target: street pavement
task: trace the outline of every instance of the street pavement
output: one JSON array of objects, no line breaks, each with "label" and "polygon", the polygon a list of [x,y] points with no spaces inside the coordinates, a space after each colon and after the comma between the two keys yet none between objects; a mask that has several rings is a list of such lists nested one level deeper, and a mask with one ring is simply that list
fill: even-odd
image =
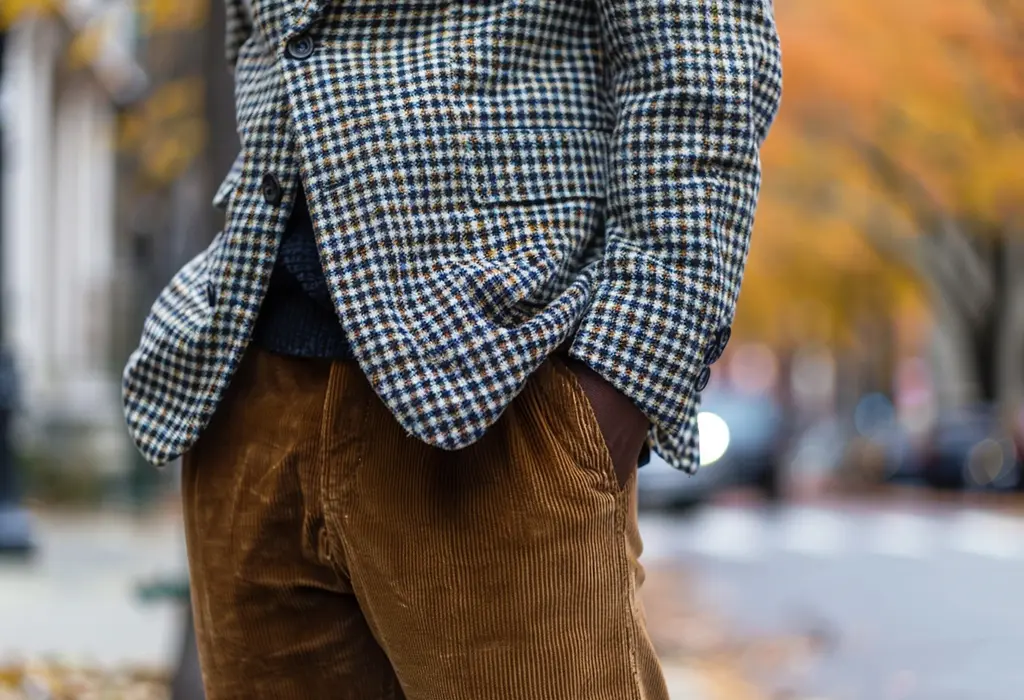
[{"label": "street pavement", "polygon": [[[1024,608],[1017,603],[1024,586],[1024,515],[1012,509],[928,500],[865,498],[768,508],[754,504],[711,505],[687,515],[644,513],[642,520],[648,578],[643,590],[652,635],[666,662],[666,673],[677,700],[1020,700],[1024,669],[1016,661],[1024,642]],[[138,583],[184,572],[185,556],[178,515],[168,512],[141,520],[117,513],[84,516],[39,514],[35,520],[40,552],[32,563],[0,563],[0,660],[55,655],[63,660],[86,664],[168,666],[177,655],[182,611],[173,602],[142,603],[135,594]]]},{"label": "street pavement", "polygon": [[713,505],[686,517],[648,516],[645,521],[645,556],[649,567],[662,560],[685,568],[695,580],[695,594],[725,616],[731,639],[723,645],[744,662],[743,671],[760,679],[763,697],[836,700],[1020,700],[1024,686],[1024,668],[1019,663],[1019,651],[1024,645],[1024,608],[1018,603],[1024,586],[1024,516],[954,503],[868,500],[769,509],[755,505]]},{"label": "street pavement", "polygon": [[[170,601],[143,603],[136,594],[138,585],[156,578],[179,575],[185,571],[185,550],[178,515],[165,512],[145,519],[117,513],[82,515],[36,514],[35,534],[40,546],[38,554],[32,562],[0,562],[0,665],[22,659],[48,658],[75,665],[107,667],[138,666],[164,668],[175,662],[180,642],[181,607]],[[662,644],[670,646],[671,658],[666,658],[666,674],[674,700],[757,700],[723,663],[689,657],[687,645],[675,643],[679,626],[692,633],[696,625],[692,615],[679,608],[673,620],[686,622],[665,626],[665,601],[679,598],[675,572],[649,567],[652,592],[658,593],[657,599],[647,601],[653,628]]]},{"label": "street pavement", "polygon": [[127,515],[110,513],[84,516],[36,516],[33,530],[40,549],[30,562],[0,560],[0,660],[54,656],[71,662],[104,666],[130,664],[164,667],[177,652],[180,611],[171,602],[143,603],[136,594],[136,586],[152,578],[180,574],[185,570],[184,541],[176,518],[166,516],[141,519]]}]

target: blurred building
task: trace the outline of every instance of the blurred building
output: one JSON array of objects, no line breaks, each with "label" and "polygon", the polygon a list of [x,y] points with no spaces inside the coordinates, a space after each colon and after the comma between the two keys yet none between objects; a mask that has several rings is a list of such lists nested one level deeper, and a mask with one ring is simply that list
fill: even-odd
[{"label": "blurred building", "polygon": [[117,288],[117,122],[119,108],[144,89],[144,73],[133,59],[134,13],[128,0],[83,0],[65,3],[47,3],[47,11],[27,11],[7,28],[2,84],[4,138],[2,230],[3,234],[2,300],[9,341],[21,379],[25,436],[30,444],[68,437],[98,466],[124,463],[119,454],[125,447],[119,395],[119,368],[111,359],[113,298],[124,291]]}]

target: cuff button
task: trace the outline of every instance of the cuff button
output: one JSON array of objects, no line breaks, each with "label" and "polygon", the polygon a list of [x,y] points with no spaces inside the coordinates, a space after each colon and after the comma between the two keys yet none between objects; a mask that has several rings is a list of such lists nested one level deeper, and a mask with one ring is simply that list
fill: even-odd
[{"label": "cuff button", "polygon": [[696,391],[701,392],[705,390],[709,383],[711,378],[711,371],[709,367],[705,365],[702,369],[698,377],[696,385]]}]

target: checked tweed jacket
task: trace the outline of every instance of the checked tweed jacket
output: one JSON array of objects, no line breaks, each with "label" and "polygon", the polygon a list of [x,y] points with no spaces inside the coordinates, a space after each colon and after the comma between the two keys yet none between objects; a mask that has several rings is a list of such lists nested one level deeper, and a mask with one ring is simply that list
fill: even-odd
[{"label": "checked tweed jacket", "polygon": [[443,449],[458,449],[482,437],[549,353],[572,336],[571,351],[632,399],[653,422],[649,444],[673,466],[691,472],[699,462],[696,414],[708,370],[726,343],[745,263],[760,179],[759,150],[778,108],[781,88],[780,55],[771,0],[228,0],[227,56],[234,72],[240,155],[214,198],[228,222],[210,245],[177,273],[156,300],[122,378],[128,428],[142,453],[157,466],[187,452],[211,417],[248,344],[294,198],[305,186],[325,274],[342,325],[372,386],[408,433]]}]

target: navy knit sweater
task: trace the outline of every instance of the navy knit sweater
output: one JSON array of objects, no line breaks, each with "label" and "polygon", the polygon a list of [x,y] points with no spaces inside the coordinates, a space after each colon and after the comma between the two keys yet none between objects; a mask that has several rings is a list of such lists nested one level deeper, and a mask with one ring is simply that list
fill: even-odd
[{"label": "navy knit sweater", "polygon": [[267,293],[258,317],[253,339],[254,344],[274,353],[305,358],[353,359],[352,351],[334,309],[321,264],[305,194],[300,190],[281,243]]}]

